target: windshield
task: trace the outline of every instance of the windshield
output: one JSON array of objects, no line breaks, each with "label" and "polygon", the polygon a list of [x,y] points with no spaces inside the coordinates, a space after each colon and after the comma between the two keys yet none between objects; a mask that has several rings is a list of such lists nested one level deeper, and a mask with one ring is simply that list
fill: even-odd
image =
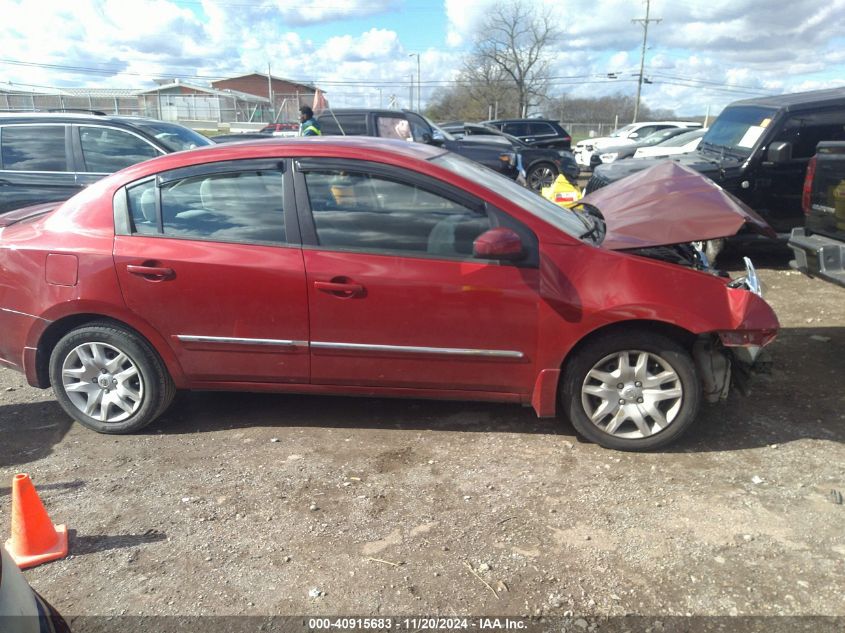
[{"label": "windshield", "polygon": [[737,106],[726,108],[719,116],[702,139],[701,148],[706,149],[727,150],[744,155],[749,155],[771,122],[776,113],[776,109],[756,106]]},{"label": "windshield", "polygon": [[614,137],[625,136],[631,130],[635,128],[635,124],[629,124],[612,132],[609,136]]},{"label": "windshield", "polygon": [[639,146],[644,147],[652,146],[663,143],[670,139],[683,133],[680,128],[668,128],[666,129],[657,131],[647,136],[638,143]]},{"label": "windshield", "polygon": [[494,171],[466,158],[451,152],[447,152],[432,159],[432,162],[462,177],[470,179],[484,187],[516,203],[522,208],[536,217],[575,238],[585,234],[585,219],[579,218],[579,214],[569,209],[563,208],[551,202],[534,192],[499,174]]},{"label": "windshield", "polygon": [[705,134],[706,130],[700,129],[683,133],[660,143],[660,146],[665,147],[681,147],[694,140],[701,137]]},{"label": "windshield", "polygon": [[438,138],[438,136],[444,139],[451,141],[457,140],[453,135],[438,126],[425,116],[421,116],[431,127],[434,132],[434,138]]},{"label": "windshield", "polygon": [[173,152],[195,148],[212,144],[212,141],[195,131],[180,125],[171,124],[158,121],[146,121],[142,122],[138,122],[137,126],[153,136],[163,145],[169,150]]}]

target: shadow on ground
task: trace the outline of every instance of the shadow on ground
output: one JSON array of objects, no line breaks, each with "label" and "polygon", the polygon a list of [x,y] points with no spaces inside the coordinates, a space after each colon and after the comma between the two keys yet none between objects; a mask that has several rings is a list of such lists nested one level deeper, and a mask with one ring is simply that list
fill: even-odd
[{"label": "shadow on ground", "polygon": [[62,441],[72,424],[72,420],[64,413],[56,402],[52,401],[6,405],[0,406],[0,467],[16,466],[36,461],[51,454],[55,445]]}]

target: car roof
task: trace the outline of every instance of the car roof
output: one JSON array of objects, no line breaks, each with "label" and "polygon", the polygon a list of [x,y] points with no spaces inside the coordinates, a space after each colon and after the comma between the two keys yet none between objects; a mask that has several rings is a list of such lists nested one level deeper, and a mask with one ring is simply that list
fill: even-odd
[{"label": "car roof", "polygon": [[269,137],[265,139],[249,139],[238,142],[214,144],[161,156],[129,167],[118,173],[125,175],[126,181],[145,175],[206,163],[280,157],[326,157],[357,160],[399,159],[428,160],[446,153],[445,149],[420,143],[410,143],[406,141],[363,136],[324,136],[320,137]]},{"label": "car roof", "polygon": [[845,105],[845,87],[778,95],[754,98],[732,102],[728,107],[735,106],[769,106],[787,110],[821,106]]},{"label": "car roof", "polygon": [[487,124],[492,123],[503,123],[526,122],[539,122],[558,123],[558,121],[554,119],[546,118],[514,118],[512,119],[499,119],[482,121],[481,123]]},{"label": "car roof", "polygon": [[107,122],[127,125],[142,123],[172,123],[148,117],[134,116],[120,116],[90,113],[68,112],[0,112],[0,123],[40,121],[38,122],[66,123],[78,122],[99,123]]}]

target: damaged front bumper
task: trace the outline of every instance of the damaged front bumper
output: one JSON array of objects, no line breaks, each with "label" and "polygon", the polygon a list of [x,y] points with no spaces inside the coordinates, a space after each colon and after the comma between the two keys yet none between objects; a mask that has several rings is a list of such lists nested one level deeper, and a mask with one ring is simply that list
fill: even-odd
[{"label": "damaged front bumper", "polygon": [[771,355],[760,345],[749,345],[728,347],[722,343],[719,336],[710,334],[700,337],[693,346],[693,357],[701,380],[703,396],[708,403],[715,403],[726,400],[732,388],[744,396],[750,393],[751,385],[755,375],[771,373]]}]

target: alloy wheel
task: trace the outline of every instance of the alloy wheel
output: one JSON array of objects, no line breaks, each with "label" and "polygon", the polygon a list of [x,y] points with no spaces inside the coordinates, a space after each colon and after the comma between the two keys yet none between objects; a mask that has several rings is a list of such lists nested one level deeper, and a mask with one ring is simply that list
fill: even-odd
[{"label": "alloy wheel", "polygon": [[581,402],[587,416],[594,425],[611,436],[628,439],[638,439],[650,437],[664,430],[672,424],[681,410],[684,394],[680,377],[673,367],[662,357],[654,353],[637,350],[625,350],[608,355],[595,364],[586,375],[581,390]]}]

